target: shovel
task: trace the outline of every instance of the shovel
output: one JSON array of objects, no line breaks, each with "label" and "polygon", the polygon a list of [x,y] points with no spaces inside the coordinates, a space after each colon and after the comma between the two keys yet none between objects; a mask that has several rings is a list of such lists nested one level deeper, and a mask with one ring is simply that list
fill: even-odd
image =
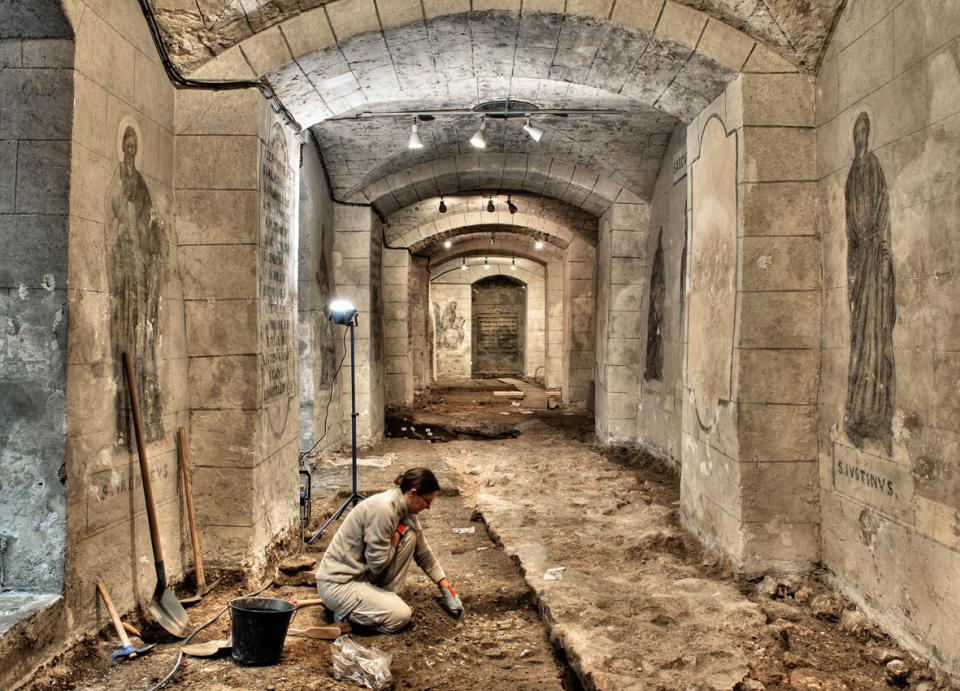
[{"label": "shovel", "polygon": [[190,624],[188,615],[177,599],[173,590],[167,586],[164,563],[149,469],[143,435],[141,412],[133,363],[129,353],[123,352],[123,361],[133,416],[136,441],[155,565],[157,580],[153,597],[146,607],[147,611],[158,624],[173,636],[183,639]]},{"label": "shovel", "polygon": [[134,647],[131,643],[102,581],[98,580],[97,584],[97,588],[102,599],[107,608],[109,614],[114,627],[121,641],[123,647],[112,652],[113,659],[122,659],[126,660],[133,659],[150,651],[156,644],[150,644],[140,648]]}]

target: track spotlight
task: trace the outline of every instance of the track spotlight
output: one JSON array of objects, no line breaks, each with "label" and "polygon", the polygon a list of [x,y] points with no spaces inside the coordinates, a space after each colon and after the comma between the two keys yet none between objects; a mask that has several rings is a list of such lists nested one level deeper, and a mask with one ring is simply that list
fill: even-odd
[{"label": "track spotlight", "polygon": [[462,259],[462,264],[460,268],[460,269],[464,271],[467,270],[467,266],[465,258]]},{"label": "track spotlight", "polygon": [[485,270],[489,270],[490,268],[490,266],[488,258],[485,258],[484,263],[484,268]]},{"label": "track spotlight", "polygon": [[510,215],[517,214],[518,208],[512,201],[512,197],[508,195],[507,205]]},{"label": "track spotlight", "polygon": [[514,272],[517,268],[515,258],[512,260],[511,270],[514,270]]},{"label": "track spotlight", "polygon": [[529,116],[525,119],[525,123],[522,128],[530,137],[533,141],[538,143],[544,134],[544,130],[530,124]]},{"label": "track spotlight", "polygon": [[444,201],[443,197],[441,197],[441,198],[438,209],[440,213],[446,213],[447,209],[447,207]]},{"label": "track spotlight", "polygon": [[477,148],[482,149],[486,147],[485,132],[486,126],[486,122],[485,118],[481,118],[480,128],[473,134],[470,140],[471,145]]},{"label": "track spotlight", "polygon": [[414,116],[411,128],[411,133],[409,137],[408,144],[408,149],[422,149],[424,145],[419,134],[419,117]]},{"label": "track spotlight", "polygon": [[448,239],[444,241],[443,245],[445,249],[450,249],[452,246],[452,241]]},{"label": "track spotlight", "polygon": [[486,207],[487,211],[492,213],[495,212],[496,208],[492,197],[491,196]]}]

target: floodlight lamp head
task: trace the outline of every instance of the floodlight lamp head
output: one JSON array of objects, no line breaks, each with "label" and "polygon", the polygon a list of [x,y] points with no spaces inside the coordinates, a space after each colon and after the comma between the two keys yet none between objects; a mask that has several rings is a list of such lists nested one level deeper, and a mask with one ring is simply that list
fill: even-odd
[{"label": "floodlight lamp head", "polygon": [[485,132],[486,126],[486,122],[484,118],[481,118],[480,128],[473,134],[470,140],[471,145],[477,148],[482,149],[486,147]]},{"label": "floodlight lamp head", "polygon": [[496,208],[492,197],[491,197],[488,202],[487,207],[486,205],[486,210],[491,213],[495,212]]},{"label": "floodlight lamp head", "polygon": [[411,128],[411,133],[408,140],[408,148],[412,150],[421,149],[424,147],[422,140],[419,134],[419,120],[415,115]]},{"label": "floodlight lamp head", "polygon": [[338,299],[332,301],[329,305],[330,318],[333,323],[341,325],[352,325],[353,321],[357,315],[358,311],[353,304],[346,300]]},{"label": "floodlight lamp head", "polygon": [[544,130],[530,124],[529,116],[525,119],[525,123],[522,128],[530,137],[534,142],[538,143],[544,134]]},{"label": "floodlight lamp head", "polygon": [[510,215],[517,214],[518,208],[515,203],[513,203],[511,196],[508,196],[507,204]]}]

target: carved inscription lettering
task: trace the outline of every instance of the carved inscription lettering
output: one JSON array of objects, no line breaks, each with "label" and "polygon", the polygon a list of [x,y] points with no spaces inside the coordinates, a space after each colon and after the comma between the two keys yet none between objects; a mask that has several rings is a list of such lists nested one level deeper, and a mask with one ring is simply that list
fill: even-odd
[{"label": "carved inscription lettering", "polygon": [[293,298],[290,287],[291,277],[292,172],[289,168],[287,143],[280,125],[275,125],[262,157],[261,174],[262,219],[261,224],[261,261],[260,294],[262,315],[261,338],[261,368],[263,404],[294,393],[291,383],[293,379]]}]

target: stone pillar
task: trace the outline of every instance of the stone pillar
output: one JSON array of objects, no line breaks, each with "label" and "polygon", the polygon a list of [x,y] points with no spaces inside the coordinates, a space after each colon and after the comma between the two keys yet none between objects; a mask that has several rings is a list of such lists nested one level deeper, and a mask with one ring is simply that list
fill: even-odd
[{"label": "stone pillar", "polygon": [[738,79],[688,127],[690,230],[688,337],[683,428],[682,516],[686,524],[728,555],[746,573],[770,569],[803,570],[818,561],[819,516],[815,412],[820,330],[819,305],[819,249],[814,226],[797,229],[792,219],[814,219],[816,199],[813,91],[809,78],[796,74],[747,74]]},{"label": "stone pillar", "polygon": [[408,273],[409,317],[409,347],[414,393],[423,390],[432,381],[432,332],[429,327],[429,278],[426,268],[428,260],[422,257],[411,257]]},{"label": "stone pillar", "polygon": [[564,356],[564,292],[563,263],[557,259],[551,259],[548,263],[546,269],[545,292],[546,307],[545,384],[546,388],[560,388],[565,395],[568,390],[564,376],[563,360]]},{"label": "stone pillar", "polygon": [[185,91],[178,95],[176,177],[177,215],[185,295],[186,333],[191,401],[190,449],[194,468],[194,486],[206,559],[218,566],[260,568],[266,563],[266,547],[294,524],[298,452],[296,268],[297,251],[296,210],[299,145],[287,129],[278,123],[255,90],[220,93]]},{"label": "stone pillar", "polygon": [[566,375],[566,388],[563,392],[564,400],[573,403],[588,405],[592,404],[594,380],[594,320],[595,248],[580,238],[575,236],[568,247],[564,263],[564,293],[565,297],[564,318],[564,368]]},{"label": "stone pillar", "polygon": [[615,203],[600,220],[601,234],[598,246],[596,359],[598,379],[596,390],[596,426],[598,435],[604,442],[631,442],[637,439],[636,423],[640,391],[641,367],[645,350],[646,320],[640,309],[647,279],[646,260],[646,239],[649,223],[649,206],[644,204]]},{"label": "stone pillar", "polygon": [[384,248],[383,255],[384,347],[385,359],[384,363],[385,375],[385,405],[401,405],[413,403],[413,377],[410,347],[410,338],[411,316],[409,294],[409,273],[411,258],[410,253],[405,249],[395,250]]},{"label": "stone pillar", "polygon": [[[381,252],[382,248],[378,223],[369,208],[341,205],[337,204],[334,211],[334,297],[349,300],[358,310],[358,325],[355,330],[357,435],[359,442],[371,442],[382,436],[384,395],[383,367],[384,359],[382,324]],[[344,435],[349,440],[351,406],[350,357],[348,352],[340,378],[341,404],[344,415]]]}]

